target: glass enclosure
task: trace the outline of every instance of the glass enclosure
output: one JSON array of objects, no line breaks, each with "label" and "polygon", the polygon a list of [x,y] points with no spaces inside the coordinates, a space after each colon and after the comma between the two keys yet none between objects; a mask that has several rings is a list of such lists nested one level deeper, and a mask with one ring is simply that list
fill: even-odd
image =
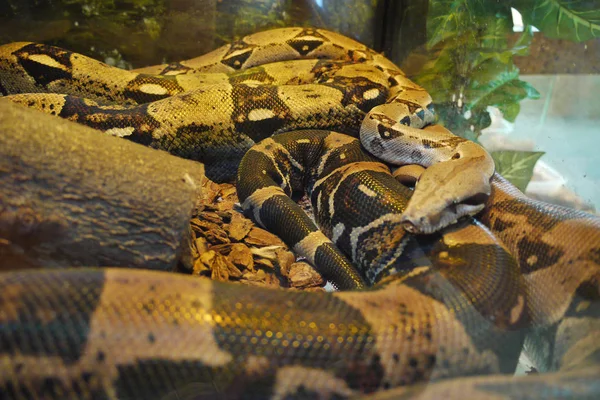
[{"label": "glass enclosure", "polygon": [[[534,219],[520,209],[503,212],[523,215],[523,219],[502,227],[502,221],[489,224],[494,232],[529,224],[542,230],[541,234],[524,229],[514,248],[526,285],[538,284],[570,301],[539,299],[552,322],[539,329],[549,336],[564,334],[568,343],[575,337],[588,337],[574,346],[594,348],[600,333],[598,321],[600,302],[600,215],[600,169],[597,159],[600,147],[600,1],[590,0],[235,0],[1,0],[0,5],[0,45],[28,41],[57,46],[127,70],[191,59],[254,33],[282,27],[315,27],[337,32],[362,43],[389,58],[432,96],[437,122],[462,137],[482,145],[494,159],[496,171],[532,199],[587,212],[573,217],[555,216],[554,210]],[[289,256],[272,250],[284,244],[275,236],[231,215],[240,210],[234,186],[207,186],[208,205],[196,206],[190,229],[193,251],[178,260],[196,275],[276,288],[282,280],[319,281],[308,291],[320,291],[326,283],[303,266],[292,272],[283,270],[283,259]],[[560,387],[561,378],[577,377],[577,369],[561,368],[570,353],[551,366],[540,366],[522,354],[515,374],[530,377],[537,372],[559,373],[542,384],[559,383],[548,391],[548,398],[567,392],[566,398],[593,398],[598,392],[600,365],[598,349],[579,360],[588,368],[583,374],[581,394],[568,383]],[[549,268],[569,256],[562,269],[576,263],[582,282],[565,284],[569,278],[555,278],[536,270],[543,253]],[[240,339],[248,332],[253,344],[269,341],[276,331],[244,331],[235,324],[243,318],[241,300],[234,304],[230,323]],[[585,220],[589,240],[582,244],[560,230],[565,220]],[[364,379],[346,392],[355,395],[376,380],[361,363],[362,371],[349,370]],[[577,323],[565,327],[556,322],[570,314],[582,313],[593,320],[583,327]],[[245,379],[256,369],[271,367],[265,354],[254,355]],[[318,381],[316,369],[304,372],[302,382],[293,381],[297,376],[290,373],[290,385],[298,388],[308,381]],[[340,394],[324,384],[302,392],[310,398],[314,394]],[[443,364],[439,352],[434,376],[443,381],[444,373],[440,371],[456,361],[450,357]],[[355,307],[385,316],[384,304],[374,307],[367,301]],[[384,370],[403,357],[395,353],[379,357]],[[0,217],[0,247],[12,237],[12,230],[3,228]],[[537,292],[527,286],[528,304],[519,303],[520,310],[535,303]],[[0,293],[0,339],[7,327]],[[398,378],[392,386],[411,379],[430,375],[417,368],[414,376]],[[447,288],[432,278],[421,285],[434,286],[445,295]],[[518,258],[529,248],[542,249],[540,255]],[[485,398],[480,392],[466,390],[464,398]],[[276,337],[294,347],[302,347],[302,341]],[[415,355],[407,363],[421,366],[425,358]],[[213,329],[221,323],[215,315],[206,317]],[[509,325],[512,316],[495,315],[489,319],[498,323],[504,317]],[[344,224],[332,230],[338,239],[343,233]],[[468,332],[478,350],[478,333]],[[535,324],[529,320],[522,324],[523,333]],[[307,198],[299,202],[310,212]],[[506,388],[525,391],[503,381]],[[233,258],[218,262],[221,253]],[[0,342],[0,362],[6,347]],[[249,320],[262,318],[249,311]],[[443,265],[461,264],[454,258]],[[196,388],[186,387],[193,399]],[[407,398],[423,392],[406,392]],[[382,377],[377,388],[386,388]],[[5,379],[0,371],[0,390]],[[574,256],[580,246],[586,250]],[[382,372],[373,367],[373,376]],[[503,302],[501,294],[494,301]],[[294,290],[306,289],[300,284]],[[329,356],[325,348],[317,347]]]},{"label": "glass enclosure", "polygon": [[3,27],[0,31],[0,42],[25,41],[44,42],[79,52],[123,68],[136,68],[195,57],[250,33],[285,26],[310,26],[327,28],[349,36],[385,54],[432,94],[441,119],[456,133],[481,142],[494,154],[499,170],[522,189],[526,188],[533,170],[533,180],[527,189],[530,196],[590,211],[596,210],[600,204],[600,169],[595,165],[593,154],[598,144],[598,39],[598,5],[596,1],[562,2],[524,2],[464,1],[441,2],[411,1],[371,1],[205,0],[106,0],[34,0],[20,1],[7,0],[0,4]]}]

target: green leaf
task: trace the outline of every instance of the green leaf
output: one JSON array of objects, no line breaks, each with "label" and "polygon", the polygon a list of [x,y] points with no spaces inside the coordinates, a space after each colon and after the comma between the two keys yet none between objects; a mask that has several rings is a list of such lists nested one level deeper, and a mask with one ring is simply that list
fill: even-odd
[{"label": "green leaf", "polygon": [[429,5],[429,12],[427,26],[427,30],[428,40],[427,44],[430,48],[452,36],[466,32],[472,31],[476,17],[493,15],[495,11],[489,7],[494,5],[487,0],[430,0]]},{"label": "green leaf", "polygon": [[481,37],[482,41],[480,46],[487,49],[498,49],[502,50],[507,47],[508,39],[508,34],[512,33],[512,19],[510,13],[502,13],[492,14],[485,18],[481,18],[477,23],[485,29]]},{"label": "green leaf", "polygon": [[465,110],[470,110],[476,108],[484,108],[491,105],[503,107],[510,103],[518,102],[527,98],[535,99],[539,98],[539,93],[529,84],[518,79],[519,71],[517,67],[512,64],[507,65],[496,59],[490,59],[482,63],[471,75],[470,79],[471,84],[465,94]]},{"label": "green leaf", "polygon": [[490,117],[486,107],[495,106],[500,109],[507,120],[514,121],[520,110],[519,102],[526,98],[534,99],[539,98],[539,93],[529,84],[519,80],[519,70],[513,63],[514,56],[527,54],[533,36],[531,26],[527,26],[514,45],[509,47],[507,38],[512,32],[512,23],[510,8],[513,2],[508,3],[491,0],[430,0],[428,22],[429,47],[435,45],[431,60],[425,64],[414,80],[426,89],[432,95],[440,122],[457,135],[476,141],[483,129],[490,125]]},{"label": "green leaf", "polygon": [[453,133],[466,139],[475,141],[477,138],[477,134],[472,128],[471,130],[472,125],[457,108],[454,103],[445,103],[443,104],[436,105],[436,112],[438,116],[438,122]]},{"label": "green leaf", "polygon": [[531,25],[525,25],[523,32],[514,45],[512,51],[515,55],[524,56],[529,55],[529,50],[531,43],[533,39],[533,29]]},{"label": "green leaf", "polygon": [[442,104],[436,104],[436,113],[438,116],[438,122],[456,135],[476,142],[481,133],[481,131],[491,125],[491,118],[487,110],[476,110],[470,114],[470,118],[467,119],[455,103],[444,103]]},{"label": "green leaf", "polygon": [[467,1],[465,0],[446,0],[442,1],[430,1],[430,6],[427,25],[427,30],[428,40],[427,44],[430,48],[442,41],[455,34],[460,25],[460,20],[463,18],[461,9]]},{"label": "green leaf", "polygon": [[504,104],[498,106],[499,110],[501,111],[504,118],[505,119],[511,122],[514,122],[520,111],[520,104],[517,102],[513,102],[511,103],[502,103]]},{"label": "green leaf", "polygon": [[496,166],[496,171],[512,183],[523,192],[526,188],[533,174],[533,170],[535,165],[544,152],[516,151],[508,150],[491,152],[491,155],[495,162]]},{"label": "green leaf", "polygon": [[496,106],[502,111],[504,118],[511,122],[514,122],[520,110],[520,101],[527,99],[539,99],[540,95],[529,83],[516,79],[513,80],[509,81],[498,87],[479,101],[479,104],[487,106]]},{"label": "green leaf", "polygon": [[593,38],[600,37],[600,8],[597,1],[565,0],[518,0],[514,6],[522,15],[524,20],[527,24],[534,25],[547,36],[553,38],[565,39],[580,42],[588,40]]},{"label": "green leaf", "polygon": [[[470,32],[473,33],[474,29],[485,29],[488,24],[490,29],[498,31],[505,27],[493,26],[498,22],[493,19],[503,19],[510,20],[510,6],[501,1],[491,0],[430,0],[427,27],[428,40],[427,44],[430,48],[452,36],[459,35]],[[486,18],[485,24],[481,22]],[[499,22],[499,26],[505,23]]]}]

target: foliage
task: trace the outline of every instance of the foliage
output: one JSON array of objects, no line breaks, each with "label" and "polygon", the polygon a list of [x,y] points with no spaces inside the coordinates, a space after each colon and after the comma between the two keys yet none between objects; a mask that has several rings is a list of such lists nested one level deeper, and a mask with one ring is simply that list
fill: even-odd
[{"label": "foliage", "polygon": [[291,13],[289,12],[294,6],[292,0],[228,0],[230,1],[220,2],[217,6],[217,16],[216,35],[219,45],[232,41],[253,32],[287,26],[292,22],[290,17]]},{"label": "foliage", "polygon": [[[487,106],[497,106],[507,120],[514,121],[520,110],[520,101],[527,98],[534,99],[539,97],[539,93],[527,83],[519,79],[519,71],[512,60],[515,55],[526,55],[533,34],[529,26],[512,46],[508,44],[508,35],[512,30],[512,22],[509,8],[501,8],[496,2],[467,0],[447,0],[443,1],[432,1],[428,23],[429,40],[427,45],[435,52],[435,57],[426,64],[416,80],[430,92],[435,100],[441,122],[456,133],[476,141],[482,130],[490,125],[491,121],[487,110]],[[492,9],[488,9],[487,3],[495,5]]]},{"label": "foliage", "polygon": [[496,151],[491,153],[496,165],[496,171],[522,191],[524,192],[532,176],[535,164],[544,153],[545,152],[516,151],[508,150],[501,151]]},{"label": "foliage", "polygon": [[147,16],[154,16],[159,14],[164,11],[164,0],[62,0],[63,4],[70,7],[75,12],[79,12],[86,17],[106,15],[112,15],[124,23],[129,21],[138,19]]},{"label": "foliage", "polygon": [[[543,34],[553,38],[581,41],[600,36],[600,8],[597,2],[576,0],[514,0],[501,2],[494,0],[430,0],[427,28],[428,36],[427,46],[432,56],[415,80],[429,91],[435,100],[435,104],[441,123],[458,135],[477,141],[481,131],[490,125],[491,121],[487,107],[494,106],[501,110],[505,119],[514,122],[520,110],[520,102],[525,99],[538,99],[540,94],[530,85],[519,79],[519,70],[513,62],[514,56],[526,56],[532,39],[532,26],[536,26]],[[498,170],[523,190],[531,177],[533,167],[543,153],[519,152],[497,152],[494,156]],[[521,12],[526,25],[524,31],[512,45],[507,38],[512,32],[511,6]]]},{"label": "foliage", "polygon": [[600,6],[597,1],[565,0],[540,0],[536,1],[526,0],[517,0],[513,6],[520,11],[526,23],[535,26],[539,29],[547,36],[553,38],[565,39],[580,42],[588,40],[593,38],[600,37]]},{"label": "foliage", "polygon": [[308,26],[325,28],[352,36],[365,43],[373,43],[372,22],[374,18],[374,11],[379,0],[328,0],[318,5],[314,0],[304,1],[282,0],[230,0],[217,2],[217,32],[218,44],[226,43],[254,32],[275,28],[290,26]]}]

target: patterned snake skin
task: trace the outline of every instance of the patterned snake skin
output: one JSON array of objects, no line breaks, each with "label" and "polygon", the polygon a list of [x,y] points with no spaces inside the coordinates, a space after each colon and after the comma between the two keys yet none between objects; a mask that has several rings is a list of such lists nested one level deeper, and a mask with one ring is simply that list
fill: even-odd
[{"label": "patterned snake skin", "polygon": [[[479,146],[443,130],[420,129],[433,122],[434,117],[429,94],[411,81],[390,61],[359,43],[335,33],[314,29],[286,28],[254,34],[195,59],[158,69],[162,75],[148,75],[116,69],[83,56],[49,46],[30,43],[14,43],[0,47],[0,90],[3,94],[28,93],[6,97],[11,101],[74,120],[115,135],[206,163],[208,178],[220,180],[233,178],[241,157],[254,143],[273,134],[299,129],[329,129],[357,136],[371,153],[386,161],[402,164],[420,164],[428,168],[421,177],[415,193],[403,216],[404,228],[414,232],[433,232],[456,221],[459,217],[480,211],[490,191],[490,179],[494,171],[493,159]],[[38,92],[51,92],[60,94],[32,94]],[[298,58],[313,60],[299,63]]]},{"label": "patterned snake skin", "polygon": [[[212,178],[232,179],[238,164],[238,193],[245,209],[315,265],[339,287],[364,289],[329,293],[286,292],[214,282],[160,272],[110,268],[0,273],[0,398],[17,399],[284,398],[350,398],[365,394],[393,398],[483,398],[598,398],[599,349],[597,339],[600,328],[600,218],[528,199],[489,168],[489,156],[478,147],[434,125],[430,97],[381,56],[351,40],[324,30],[290,28],[256,34],[196,59],[137,72],[119,71],[77,54],[43,45],[19,43],[0,46],[0,91],[10,100],[186,157],[204,161]],[[427,166],[413,192],[394,180],[383,161]],[[523,345],[540,370],[559,372],[531,377],[511,378]],[[320,232],[288,196],[305,189],[311,197]],[[301,128],[328,129],[358,136],[372,155],[365,153],[355,138],[329,131],[291,131]],[[479,222],[469,217],[443,229],[459,217],[480,211],[487,200]],[[399,161],[387,158],[394,153],[405,157]],[[425,236],[412,233],[438,231]]]}]

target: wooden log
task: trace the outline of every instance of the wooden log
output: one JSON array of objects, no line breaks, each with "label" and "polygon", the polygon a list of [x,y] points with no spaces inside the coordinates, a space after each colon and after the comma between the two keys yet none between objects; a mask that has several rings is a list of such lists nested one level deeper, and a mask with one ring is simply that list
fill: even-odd
[{"label": "wooden log", "polygon": [[22,267],[115,266],[171,270],[187,246],[190,218],[205,179],[203,164],[186,160],[121,139],[108,136],[81,125],[6,102],[0,102],[0,270]]}]

